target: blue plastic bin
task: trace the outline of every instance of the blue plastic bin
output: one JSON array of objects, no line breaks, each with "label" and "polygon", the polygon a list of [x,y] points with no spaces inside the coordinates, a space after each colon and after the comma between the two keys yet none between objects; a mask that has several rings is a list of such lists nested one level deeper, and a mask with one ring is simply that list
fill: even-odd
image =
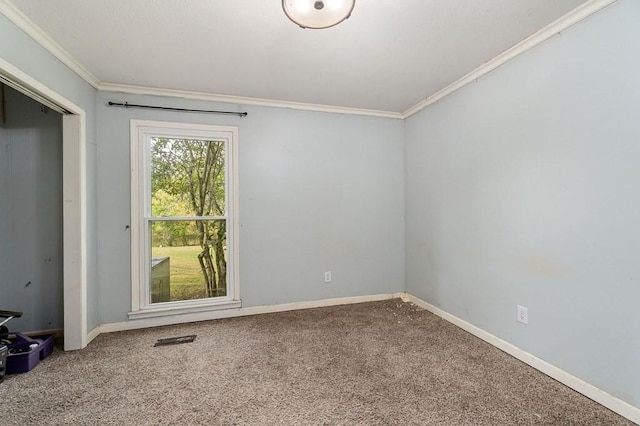
[{"label": "blue plastic bin", "polygon": [[[11,339],[12,343],[8,347],[9,352],[7,356],[6,367],[6,374],[15,374],[27,372],[34,368],[40,361],[52,353],[55,337],[53,334],[34,336],[29,337],[19,333],[15,333],[15,338]],[[37,344],[36,347],[31,348],[32,344]]]}]

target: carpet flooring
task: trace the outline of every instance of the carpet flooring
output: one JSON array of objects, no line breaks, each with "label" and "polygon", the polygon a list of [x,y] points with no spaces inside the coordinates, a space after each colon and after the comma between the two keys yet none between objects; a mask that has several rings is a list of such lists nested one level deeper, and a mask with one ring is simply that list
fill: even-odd
[{"label": "carpet flooring", "polygon": [[[8,376],[0,386],[2,405],[1,425],[198,425],[631,425],[629,421],[427,311],[398,299],[394,300],[278,313],[100,335],[85,350],[66,353],[58,349],[29,373]],[[158,339],[197,334],[193,343],[152,347]]]}]

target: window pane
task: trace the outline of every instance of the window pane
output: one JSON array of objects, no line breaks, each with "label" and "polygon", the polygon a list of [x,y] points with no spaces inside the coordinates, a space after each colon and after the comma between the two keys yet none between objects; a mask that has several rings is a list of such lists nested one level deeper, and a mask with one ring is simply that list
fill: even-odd
[{"label": "window pane", "polygon": [[150,221],[151,240],[150,297],[152,303],[200,299],[227,296],[227,241],[226,220],[192,221],[161,221]]},{"label": "window pane", "polygon": [[151,214],[156,217],[169,216],[225,216],[225,143],[220,141],[162,138],[151,138]]}]

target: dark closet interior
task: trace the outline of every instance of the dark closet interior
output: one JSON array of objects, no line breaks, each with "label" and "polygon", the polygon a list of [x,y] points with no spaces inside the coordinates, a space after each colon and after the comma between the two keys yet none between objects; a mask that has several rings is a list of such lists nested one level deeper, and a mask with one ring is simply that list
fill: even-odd
[{"label": "dark closet interior", "polygon": [[61,330],[63,326],[63,238],[62,187],[62,115],[58,113],[6,85],[0,84],[0,309],[23,311],[23,317],[11,321],[11,330],[26,332],[49,330]]}]

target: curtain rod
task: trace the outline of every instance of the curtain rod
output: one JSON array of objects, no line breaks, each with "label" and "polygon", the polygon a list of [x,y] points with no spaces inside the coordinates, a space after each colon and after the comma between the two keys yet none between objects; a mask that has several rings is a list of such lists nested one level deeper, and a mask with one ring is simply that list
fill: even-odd
[{"label": "curtain rod", "polygon": [[129,102],[122,103],[118,103],[109,101],[108,104],[110,106],[115,106],[127,108],[140,108],[145,109],[164,110],[168,111],[191,112],[206,113],[228,115],[235,115],[243,117],[247,116],[249,114],[246,112],[218,111],[214,110],[210,110],[190,109],[182,108],[166,107],[146,105],[132,104],[127,103]]}]

